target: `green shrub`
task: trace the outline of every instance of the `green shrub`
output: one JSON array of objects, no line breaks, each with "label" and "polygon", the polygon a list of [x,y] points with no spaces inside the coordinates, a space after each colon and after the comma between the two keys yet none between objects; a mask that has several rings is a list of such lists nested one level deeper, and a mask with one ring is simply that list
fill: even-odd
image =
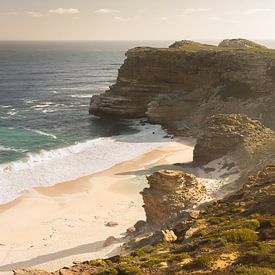
[{"label": "green shrub", "polygon": [[133,257],[140,257],[146,255],[146,253],[141,249],[136,249],[129,254]]},{"label": "green shrub", "polygon": [[212,224],[218,224],[224,221],[224,218],[220,217],[210,217],[207,221]]},{"label": "green shrub", "polygon": [[239,265],[232,268],[233,275],[234,274],[252,275],[273,275],[275,274],[273,270],[267,268],[252,266]]},{"label": "green shrub", "polygon": [[257,229],[260,227],[260,222],[256,219],[251,219],[249,220],[245,220],[242,225],[244,227],[255,231]]},{"label": "green shrub", "polygon": [[189,255],[186,253],[181,253],[177,254],[173,254],[169,255],[168,259],[166,260],[169,262],[180,262],[184,260],[185,259],[189,258]]},{"label": "green shrub", "polygon": [[242,242],[255,241],[257,238],[257,234],[253,230],[245,228],[241,229],[230,229],[225,231],[221,233],[221,237],[225,239],[226,241],[231,242],[238,243]]},{"label": "green shrub", "polygon": [[151,245],[144,247],[142,250],[146,253],[150,253],[154,251],[156,249],[152,246]]},{"label": "green shrub", "polygon": [[141,275],[143,274],[140,268],[136,266],[130,265],[126,263],[120,263],[118,266],[117,271],[118,269],[118,274],[121,275]]},{"label": "green shrub", "polygon": [[105,267],[107,265],[105,261],[102,259],[97,259],[95,260],[91,260],[90,263],[91,266],[100,267]]},{"label": "green shrub", "polygon": [[211,264],[211,257],[208,255],[204,255],[200,256],[196,259],[194,263],[195,267],[202,268],[209,268]]},{"label": "green shrub", "polygon": [[108,269],[107,269],[98,273],[100,275],[117,275],[118,273],[118,271],[116,269],[112,268]]}]

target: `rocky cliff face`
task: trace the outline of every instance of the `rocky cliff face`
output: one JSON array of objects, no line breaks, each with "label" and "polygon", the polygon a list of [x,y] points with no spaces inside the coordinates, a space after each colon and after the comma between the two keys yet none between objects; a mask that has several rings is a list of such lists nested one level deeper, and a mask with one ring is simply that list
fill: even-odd
[{"label": "rocky cliff face", "polygon": [[145,210],[147,219],[147,223],[152,230],[158,229],[167,226],[167,222],[171,219],[172,220],[183,214],[187,214],[187,211],[194,209],[202,202],[211,200],[211,197],[206,194],[206,189],[203,184],[199,183],[195,176],[191,174],[187,174],[180,171],[162,170],[154,173],[148,177],[149,188],[145,188],[141,193],[143,197]]},{"label": "rocky cliff face", "polygon": [[275,51],[259,47],[246,47],[245,49],[225,47],[224,43],[218,47],[184,41],[173,45],[168,49],[146,48],[137,48],[130,50],[126,53],[127,58],[119,71],[117,82],[105,93],[91,98],[90,113],[99,116],[104,116],[130,118],[136,118],[147,117],[150,122],[163,124],[178,134],[185,134],[189,132],[196,132],[208,116],[221,113],[243,113],[260,120],[268,127],[275,129],[275,77]]},{"label": "rocky cliff face", "polygon": [[[254,159],[258,157],[259,161],[263,161],[263,155],[261,158],[258,154],[267,155],[273,154],[275,157],[275,133],[270,129],[263,126],[259,121],[251,119],[245,115],[235,115],[237,114],[225,115],[221,114],[212,116],[207,119],[205,127],[200,132],[194,151],[194,164],[203,165],[211,161],[224,156],[229,153],[234,154],[239,156],[241,160],[246,159]],[[247,167],[248,163],[246,163]]]}]

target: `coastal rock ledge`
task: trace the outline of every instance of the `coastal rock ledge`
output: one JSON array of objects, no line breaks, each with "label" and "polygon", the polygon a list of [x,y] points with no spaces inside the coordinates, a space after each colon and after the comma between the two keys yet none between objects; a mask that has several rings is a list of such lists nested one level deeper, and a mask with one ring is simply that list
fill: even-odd
[{"label": "coastal rock ledge", "polygon": [[169,220],[174,220],[179,216],[184,215],[186,216],[191,209],[195,209],[200,203],[212,199],[207,195],[205,186],[197,180],[197,179],[194,175],[172,170],[160,170],[147,177],[148,181],[150,187],[144,189],[141,193],[143,197],[145,211],[147,219],[147,223],[151,230],[156,230],[165,227]]},{"label": "coastal rock ledge", "polygon": [[222,113],[240,113],[245,114],[264,123],[267,127],[275,129],[275,50],[266,48],[251,41],[238,39],[236,40],[225,40],[218,46],[208,45],[190,41],[180,41],[175,43],[168,48],[159,48],[139,47],[129,50],[126,54],[126,60],[119,70],[117,81],[109,90],[102,94],[93,96],[90,105],[90,113],[100,117],[123,118],[146,118],[152,123],[160,123],[178,135],[197,134],[198,129],[204,124],[206,117]]}]

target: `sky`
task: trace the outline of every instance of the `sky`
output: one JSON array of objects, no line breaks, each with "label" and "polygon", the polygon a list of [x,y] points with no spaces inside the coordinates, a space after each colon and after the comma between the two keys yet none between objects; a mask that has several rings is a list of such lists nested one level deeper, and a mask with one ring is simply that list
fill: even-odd
[{"label": "sky", "polygon": [[184,39],[201,40],[221,40],[225,38],[235,38],[239,37],[256,40],[275,40],[275,0],[165,0],[0,0],[0,40],[180,40]]}]

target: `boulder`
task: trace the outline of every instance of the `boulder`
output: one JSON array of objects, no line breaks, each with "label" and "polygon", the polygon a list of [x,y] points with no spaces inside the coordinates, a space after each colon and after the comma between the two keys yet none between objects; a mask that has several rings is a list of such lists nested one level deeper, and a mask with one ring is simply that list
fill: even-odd
[{"label": "boulder", "polygon": [[163,241],[168,242],[173,242],[177,240],[177,237],[173,231],[171,230],[165,229],[167,230],[163,230],[161,231],[163,236]]},{"label": "boulder", "polygon": [[105,226],[110,227],[114,227],[118,226],[118,223],[114,221],[108,221],[105,225]]}]

